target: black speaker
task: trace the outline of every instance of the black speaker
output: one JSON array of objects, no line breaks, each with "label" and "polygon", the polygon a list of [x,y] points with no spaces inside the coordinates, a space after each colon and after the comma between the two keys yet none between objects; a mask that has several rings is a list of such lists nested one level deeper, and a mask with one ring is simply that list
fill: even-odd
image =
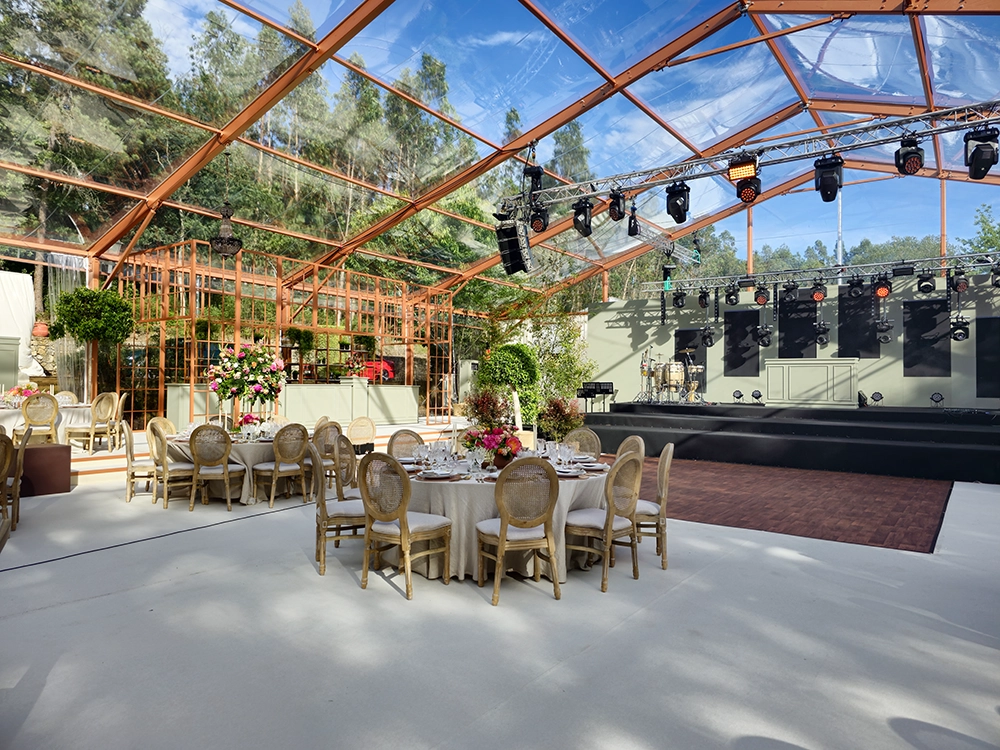
[{"label": "black speaker", "polygon": [[522,222],[504,222],[497,226],[496,233],[503,266],[505,271],[508,275],[523,271],[530,271],[533,266],[533,258],[528,240],[527,225]]}]

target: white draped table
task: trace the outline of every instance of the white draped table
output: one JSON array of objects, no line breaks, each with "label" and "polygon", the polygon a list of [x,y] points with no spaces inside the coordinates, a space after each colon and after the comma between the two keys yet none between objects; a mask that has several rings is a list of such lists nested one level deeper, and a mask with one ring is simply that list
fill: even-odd
[{"label": "white draped table", "polygon": [[[450,551],[450,576],[461,579],[467,575],[475,577],[477,570],[477,534],[475,526],[479,521],[499,516],[499,512],[495,502],[495,483],[470,480],[453,481],[445,480],[422,480],[411,476],[411,498],[408,510],[446,516],[452,520]],[[605,472],[587,473],[581,478],[559,480],[559,494],[554,513],[553,530],[560,581],[565,581],[569,562],[565,546],[565,525],[568,512],[572,509],[603,506]],[[442,556],[435,555],[418,562],[414,569],[430,578],[441,577]],[[532,557],[531,553],[508,553],[506,564],[525,574],[531,574]],[[386,553],[383,558],[395,565],[397,558]],[[545,563],[542,574],[550,576]]]},{"label": "white draped table", "polygon": [[[89,427],[91,420],[91,408],[89,404],[75,404],[59,407],[56,423],[57,441],[62,444],[66,444],[66,427]],[[0,424],[6,429],[7,435],[12,436],[14,428],[24,425],[23,415],[20,408],[0,408]]]},{"label": "white draped table", "polygon": [[[273,441],[246,442],[233,442],[230,455],[230,463],[243,465],[245,469],[241,488],[238,482],[231,480],[231,490],[240,487],[239,502],[245,505],[252,505],[260,501],[252,494],[252,471],[255,464],[274,460]],[[168,459],[175,461],[194,462],[188,440],[168,438],[167,447]],[[208,481],[208,495],[215,497],[225,497],[225,484],[222,479]]]}]

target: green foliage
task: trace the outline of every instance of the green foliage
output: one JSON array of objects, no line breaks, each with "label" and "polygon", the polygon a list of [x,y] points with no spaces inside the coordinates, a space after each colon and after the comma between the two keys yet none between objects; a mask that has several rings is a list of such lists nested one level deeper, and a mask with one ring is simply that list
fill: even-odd
[{"label": "green foliage", "polygon": [[1000,220],[994,220],[991,205],[983,204],[976,211],[975,223],[978,227],[978,234],[973,238],[960,240],[967,252],[986,253],[995,253],[1000,251]]},{"label": "green foliage", "polygon": [[465,399],[465,413],[468,418],[481,429],[488,430],[503,427],[511,422],[511,408],[510,404],[503,394],[496,388],[487,386],[478,386]]},{"label": "green foliage", "polygon": [[583,382],[591,380],[597,370],[597,363],[588,357],[586,340],[579,320],[574,316],[565,315],[546,320],[532,321],[532,339],[536,352],[540,374],[539,387],[540,397],[545,400],[558,399],[573,399]]},{"label": "green foliage", "polygon": [[560,441],[572,430],[584,425],[584,415],[577,409],[575,401],[557,397],[547,400],[544,407],[540,410],[538,418],[538,426],[540,431],[545,433],[551,439]]},{"label": "green foliage", "polygon": [[290,342],[299,349],[301,355],[304,356],[314,350],[315,346],[315,333],[310,329],[302,329],[291,327],[286,330],[285,334]]},{"label": "green foliage", "polygon": [[493,388],[510,388],[517,391],[524,423],[534,424],[537,417],[539,398],[538,384],[539,374],[537,358],[532,348],[522,343],[505,344],[494,350],[481,362],[475,380],[480,387]]},{"label": "green foliage", "polygon": [[81,286],[72,292],[63,293],[56,304],[56,321],[50,328],[50,338],[55,339],[70,335],[80,341],[97,341],[104,344],[115,345],[125,342],[135,327],[132,305],[113,290],[92,290]]}]

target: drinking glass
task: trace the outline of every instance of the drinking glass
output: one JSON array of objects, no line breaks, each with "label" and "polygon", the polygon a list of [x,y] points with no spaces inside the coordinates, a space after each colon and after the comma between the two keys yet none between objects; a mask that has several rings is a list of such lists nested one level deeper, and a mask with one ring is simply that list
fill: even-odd
[{"label": "drinking glass", "polygon": [[539,438],[536,442],[536,446],[539,456],[545,456],[546,454],[547,440]]}]

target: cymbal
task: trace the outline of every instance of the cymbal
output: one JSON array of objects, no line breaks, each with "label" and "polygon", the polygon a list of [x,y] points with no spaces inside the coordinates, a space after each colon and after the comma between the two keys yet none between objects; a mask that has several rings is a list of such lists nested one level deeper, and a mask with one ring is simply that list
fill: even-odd
[{"label": "cymbal", "polygon": [[693,353],[697,350],[694,348],[689,348],[685,349],[682,349],[677,351],[678,354],[688,354]]}]

